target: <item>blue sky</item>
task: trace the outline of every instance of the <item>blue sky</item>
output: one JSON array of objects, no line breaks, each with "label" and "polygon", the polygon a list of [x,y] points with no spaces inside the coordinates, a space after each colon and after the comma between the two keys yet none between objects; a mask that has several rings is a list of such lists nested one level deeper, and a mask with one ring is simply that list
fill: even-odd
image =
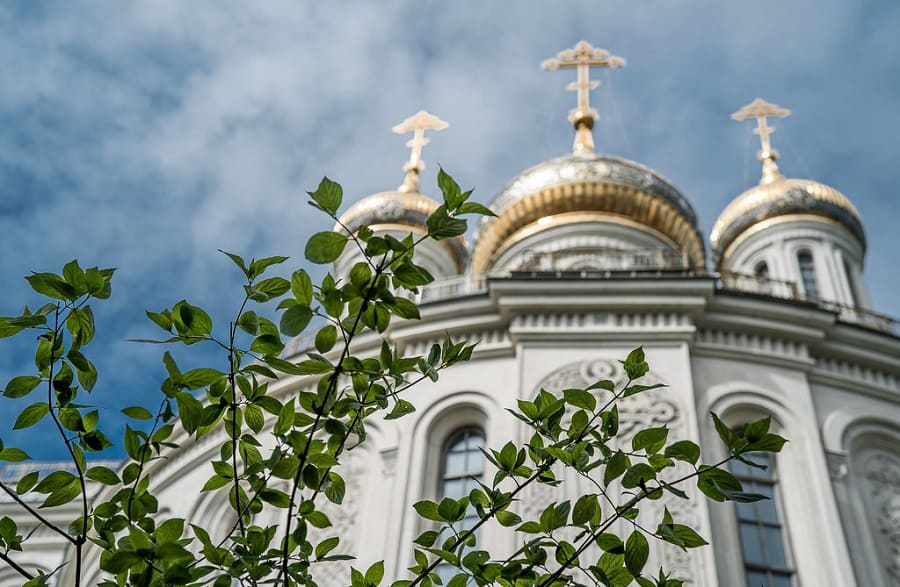
[{"label": "blue sky", "polygon": [[[728,201],[757,181],[756,142],[748,125],[732,123],[728,115],[758,95],[794,111],[773,136],[785,175],[813,178],[838,188],[860,208],[869,240],[865,272],[876,310],[900,316],[895,256],[900,240],[896,195],[900,180],[900,40],[900,5],[894,0],[859,2],[824,0],[725,2],[658,0],[639,2],[408,2],[332,3],[72,0],[64,2],[12,1],[0,6],[0,315],[16,314],[31,298],[23,274],[57,269],[74,257],[86,265],[118,266],[111,300],[95,308],[102,323],[92,352],[103,372],[93,399],[114,427],[122,426],[116,410],[128,404],[156,401],[161,374],[160,349],[126,341],[154,334],[143,313],[188,298],[225,323],[239,301],[240,281],[217,247],[249,256],[292,255],[299,266],[306,236],[330,225],[304,203],[304,194],[325,174],[344,184],[347,202],[401,184],[406,140],[390,132],[392,126],[423,107],[451,123],[425,150],[424,187],[433,186],[438,161],[483,202],[519,171],[569,151],[572,136],[565,116],[574,103],[567,73],[542,73],[537,64],[583,38],[628,59],[627,68],[599,74],[605,84],[591,97],[601,116],[595,134],[598,150],[646,163],[673,181],[696,207],[705,234]],[[61,455],[41,434],[8,433],[11,408],[4,402],[0,437],[42,459]],[[30,344],[0,341],[0,383],[31,368]],[[210,349],[184,362],[225,360]]]}]

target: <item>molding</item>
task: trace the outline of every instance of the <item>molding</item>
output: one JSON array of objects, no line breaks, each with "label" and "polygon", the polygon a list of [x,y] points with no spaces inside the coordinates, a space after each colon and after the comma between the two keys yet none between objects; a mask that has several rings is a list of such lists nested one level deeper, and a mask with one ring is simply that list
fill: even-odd
[{"label": "molding", "polygon": [[718,357],[751,361],[759,363],[772,364],[806,371],[813,367],[814,361],[811,357],[807,345],[782,338],[747,333],[713,329],[702,329],[697,331],[692,348],[692,355]]}]

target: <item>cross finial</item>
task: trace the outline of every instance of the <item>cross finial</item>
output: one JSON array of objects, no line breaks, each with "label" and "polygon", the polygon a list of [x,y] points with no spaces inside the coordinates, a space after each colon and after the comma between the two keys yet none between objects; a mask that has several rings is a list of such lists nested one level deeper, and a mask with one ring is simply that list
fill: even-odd
[{"label": "cross finial", "polygon": [[756,99],[731,115],[732,119],[739,121],[757,119],[757,126],[753,132],[760,136],[761,146],[758,157],[763,164],[763,172],[760,184],[766,184],[783,178],[776,163],[779,153],[771,147],[770,136],[776,129],[767,125],[767,118],[772,117],[784,118],[790,115],[792,111],[765,101],[760,98]]},{"label": "cross finial", "polygon": [[598,87],[600,82],[589,77],[591,67],[602,67],[617,68],[625,65],[625,59],[610,54],[607,50],[593,47],[589,42],[581,40],[573,48],[564,50],[558,53],[556,58],[545,60],[540,66],[545,70],[556,70],[562,68],[577,68],[577,80],[567,85],[568,90],[577,92],[577,107],[570,112],[569,119],[573,124],[576,134],[573,149],[576,154],[593,153],[595,149],[591,132],[594,124],[598,117],[598,112],[590,107],[589,98],[590,90]]},{"label": "cross finial", "polygon": [[448,127],[448,123],[431,114],[424,110],[420,111],[392,128],[393,132],[400,134],[413,132],[413,138],[405,144],[411,149],[410,158],[404,166],[406,177],[403,184],[397,189],[402,192],[419,192],[418,179],[420,171],[424,169],[424,163],[421,159],[422,148],[431,141],[424,136],[425,130],[442,130]]}]

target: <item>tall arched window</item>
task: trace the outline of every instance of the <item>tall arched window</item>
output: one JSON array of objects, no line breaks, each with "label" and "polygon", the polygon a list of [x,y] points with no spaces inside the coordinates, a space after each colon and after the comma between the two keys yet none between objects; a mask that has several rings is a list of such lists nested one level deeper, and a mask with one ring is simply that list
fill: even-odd
[{"label": "tall arched window", "polygon": [[767,453],[756,453],[749,456],[751,461],[767,466],[764,471],[735,460],[730,463],[731,471],[741,482],[746,492],[764,494],[768,499],[750,503],[736,503],[736,513],[747,587],[792,587],[794,572],[791,567],[782,524],[774,459]]},{"label": "tall arched window", "polygon": [[[484,472],[484,457],[480,450],[485,447],[485,436],[480,428],[471,427],[459,430],[450,436],[442,451],[439,495],[441,499],[446,498],[458,499],[469,494],[471,490],[479,487],[479,482],[483,480]],[[453,525],[458,533],[470,529],[480,520],[473,507],[469,507],[463,520]],[[449,581],[455,572],[454,567],[442,563],[436,569],[445,586]],[[444,540],[447,536],[442,535],[439,540]]]},{"label": "tall arched window", "polygon": [[815,300],[819,300],[819,292],[817,283],[814,263],[812,255],[809,251],[802,251],[797,255],[804,295],[808,299]]}]

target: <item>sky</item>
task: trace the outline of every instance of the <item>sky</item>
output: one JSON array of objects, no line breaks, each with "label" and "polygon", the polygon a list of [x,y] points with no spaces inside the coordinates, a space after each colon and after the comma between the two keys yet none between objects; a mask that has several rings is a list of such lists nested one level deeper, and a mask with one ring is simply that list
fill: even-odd
[{"label": "sky", "polygon": [[[205,308],[222,326],[240,303],[240,277],[217,248],[256,257],[280,254],[293,256],[284,273],[302,265],[306,237],[331,225],[304,202],[323,174],[344,184],[345,203],[400,185],[408,150],[390,128],[423,107],[451,123],[425,148],[422,187],[431,194],[438,163],[485,203],[512,177],[537,163],[570,152],[572,136],[567,117],[576,97],[565,89],[570,73],[540,71],[539,63],[583,39],[628,59],[625,69],[598,72],[603,84],[591,97],[601,116],[594,133],[598,151],[642,162],[670,179],[696,208],[705,235],[728,202],[758,181],[757,142],[749,123],[735,124],[728,115],[758,96],[794,111],[790,118],[776,121],[773,139],[784,175],[822,181],[846,194],[861,212],[868,239],[865,275],[876,312],[900,316],[899,280],[895,258],[900,242],[900,213],[895,203],[900,180],[900,4],[893,0],[756,0],[748,3],[681,0],[536,2],[462,1],[296,2],[63,0],[0,2],[0,315],[15,315],[35,299],[22,276],[34,271],[56,271],[74,257],[84,266],[117,267],[111,299],[95,306],[99,331],[90,351],[102,374],[91,399],[116,437],[124,421],[117,412],[125,405],[158,403],[161,348],[127,341],[156,335],[143,310],[158,310],[184,298]],[[0,403],[0,438],[42,460],[63,455],[43,428],[24,434],[9,431],[14,412],[33,400]],[[15,375],[32,373],[33,339],[0,340],[0,386]],[[175,354],[187,365],[226,360],[211,348],[194,355]]]}]

